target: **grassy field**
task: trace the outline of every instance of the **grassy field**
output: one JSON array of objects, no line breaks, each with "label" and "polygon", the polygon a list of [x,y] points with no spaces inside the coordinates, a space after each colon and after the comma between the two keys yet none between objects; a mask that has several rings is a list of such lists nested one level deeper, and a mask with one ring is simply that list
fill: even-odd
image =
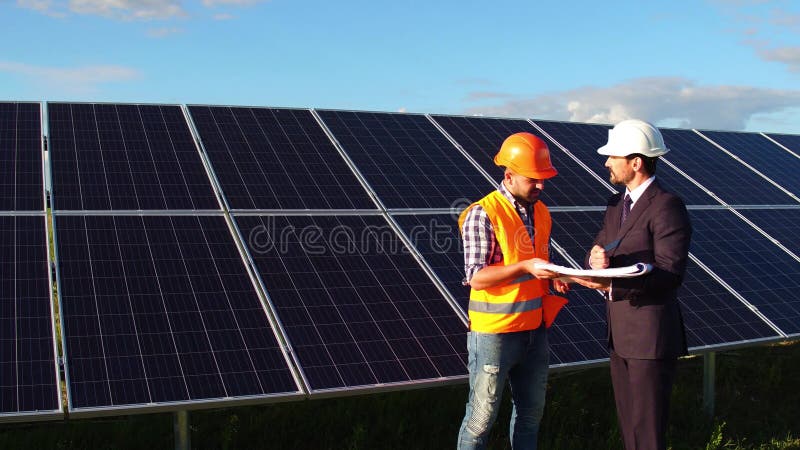
[{"label": "grassy field", "polygon": [[[430,389],[217,410],[193,411],[190,415],[193,448],[226,449],[268,448],[273,449],[453,449],[464,408],[467,390],[465,385]],[[713,421],[704,416],[702,410],[702,358],[681,359],[673,398],[669,440],[671,449],[800,449],[800,342],[727,351],[717,354],[716,413]],[[540,436],[540,449],[621,449],[607,366],[584,370],[552,374],[548,389],[548,400]],[[149,414],[105,419],[89,419],[42,423],[0,425],[0,448],[23,448],[160,449],[173,447],[172,414]],[[510,407],[507,396],[500,418],[494,429],[490,449],[509,449],[507,429]]]}]

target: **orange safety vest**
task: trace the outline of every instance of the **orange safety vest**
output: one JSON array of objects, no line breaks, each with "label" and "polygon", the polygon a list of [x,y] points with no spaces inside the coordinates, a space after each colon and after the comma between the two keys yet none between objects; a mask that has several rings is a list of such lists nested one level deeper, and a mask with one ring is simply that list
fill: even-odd
[{"label": "orange safety vest", "polygon": [[[471,289],[468,314],[472,331],[491,333],[503,333],[530,330],[539,327],[544,319],[546,326],[550,327],[561,308],[569,301],[565,298],[549,294],[549,282],[530,276],[524,276],[507,284],[480,290]],[[535,257],[548,260],[548,248],[552,222],[549,211],[542,202],[535,202],[533,210],[535,232],[533,244],[523,222],[514,206],[498,191],[494,191],[482,199],[466,208],[460,215],[459,226],[463,234],[463,223],[469,210],[476,204],[481,205],[487,213],[503,255],[503,261],[492,265],[508,265]]]}]

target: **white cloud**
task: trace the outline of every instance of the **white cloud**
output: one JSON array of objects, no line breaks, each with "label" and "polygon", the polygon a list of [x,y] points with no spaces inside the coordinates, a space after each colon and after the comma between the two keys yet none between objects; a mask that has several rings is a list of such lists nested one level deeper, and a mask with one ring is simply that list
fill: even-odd
[{"label": "white cloud", "polygon": [[761,58],[766,60],[778,62],[786,64],[792,72],[800,73],[800,47],[780,47],[782,48],[762,49],[757,52]]},{"label": "white cloud", "polygon": [[[64,17],[71,14],[94,15],[119,20],[133,21],[140,20],[165,20],[189,16],[183,5],[183,0],[16,0],[16,4],[20,7],[33,10],[54,17]],[[202,0],[202,5],[207,8],[214,8],[219,6],[240,7],[250,6],[269,1],[270,0]],[[234,18],[232,14],[224,13],[213,15],[214,20],[228,20]]]},{"label": "white cloud", "polygon": [[168,19],[186,16],[186,12],[182,7],[179,0],[17,0],[17,5],[24,8],[31,9],[50,16],[63,17],[69,13],[100,16],[120,20],[141,20]]},{"label": "white cloud", "polygon": [[69,68],[38,66],[8,61],[0,61],[0,72],[21,76],[27,81],[37,82],[50,89],[80,94],[93,92],[102,84],[106,83],[130,81],[139,78],[140,74],[137,70],[123,66],[101,65]]},{"label": "white cloud", "polygon": [[65,17],[66,15],[65,9],[62,4],[57,4],[52,0],[17,0],[17,5],[20,7],[33,10],[53,17]]},{"label": "white cloud", "polygon": [[523,117],[598,123],[614,123],[632,117],[648,120],[656,123],[691,128],[704,128],[734,130],[744,129],[748,121],[756,114],[769,114],[800,106],[800,90],[782,90],[728,85],[708,86],[698,85],[690,80],[678,77],[651,77],[635,79],[609,87],[586,87],[510,101],[497,106],[469,108],[465,113],[492,116]]},{"label": "white cloud", "polygon": [[185,16],[186,14],[178,0],[69,0],[69,9],[74,13],[97,15],[111,18],[127,20],[139,20],[166,19],[176,17]]}]

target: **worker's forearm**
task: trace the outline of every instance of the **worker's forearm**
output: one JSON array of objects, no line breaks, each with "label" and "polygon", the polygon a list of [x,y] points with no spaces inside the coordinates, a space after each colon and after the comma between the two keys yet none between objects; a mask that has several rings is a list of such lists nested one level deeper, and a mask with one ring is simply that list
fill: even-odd
[{"label": "worker's forearm", "polygon": [[486,266],[475,273],[470,281],[470,285],[473,289],[480,290],[486,289],[492,287],[504,285],[520,277],[529,273],[523,264],[525,262],[519,262],[514,264],[503,266]]}]

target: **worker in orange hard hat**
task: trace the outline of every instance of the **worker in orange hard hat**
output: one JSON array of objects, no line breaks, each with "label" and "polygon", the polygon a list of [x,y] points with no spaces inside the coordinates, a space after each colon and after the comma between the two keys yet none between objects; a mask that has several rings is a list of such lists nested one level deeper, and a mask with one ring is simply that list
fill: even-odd
[{"label": "worker in orange hard hat", "polygon": [[556,279],[557,273],[536,268],[534,264],[548,261],[551,218],[548,209],[539,199],[546,180],[557,175],[546,143],[531,133],[522,132],[508,136],[494,159],[495,164],[505,168],[503,180],[496,190],[466,208],[459,219],[465,254],[465,283],[471,286],[468,312],[470,324],[468,340],[470,390],[465,415],[459,432],[458,449],[484,449],[492,425],[496,419],[505,382],[509,382],[513,399],[511,434],[512,447],[516,449],[536,449],[538,430],[544,407],[549,358],[547,331],[567,299],[550,294],[551,282],[554,289],[561,293],[568,292],[568,285]]}]

